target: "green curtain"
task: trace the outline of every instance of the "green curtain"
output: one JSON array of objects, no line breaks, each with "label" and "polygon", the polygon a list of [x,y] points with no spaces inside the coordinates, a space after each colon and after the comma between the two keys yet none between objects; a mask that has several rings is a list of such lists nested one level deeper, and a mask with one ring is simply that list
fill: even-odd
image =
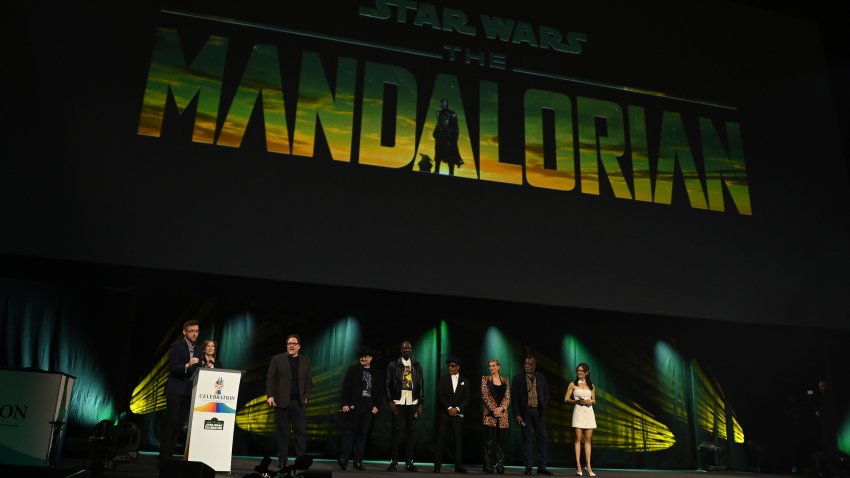
[{"label": "green curtain", "polygon": [[[107,372],[105,368],[110,356],[111,347],[122,347],[121,343],[109,343],[98,340],[101,330],[78,327],[78,317],[85,313],[83,295],[74,290],[29,283],[2,280],[0,284],[0,328],[3,346],[2,367],[62,372],[76,377],[68,415],[68,425],[92,426],[103,419],[116,420],[115,397],[107,385]],[[125,352],[121,351],[114,354],[124,356]]]}]

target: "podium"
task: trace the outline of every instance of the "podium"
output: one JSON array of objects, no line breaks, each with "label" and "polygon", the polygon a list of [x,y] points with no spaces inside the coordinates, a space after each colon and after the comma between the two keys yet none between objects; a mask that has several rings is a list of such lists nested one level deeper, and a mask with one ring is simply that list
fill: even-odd
[{"label": "podium", "polygon": [[75,377],[61,372],[47,372],[36,370],[13,370],[5,369],[0,371],[0,451],[0,465],[48,466],[54,464],[56,452],[61,436],[71,398]]},{"label": "podium", "polygon": [[236,408],[241,377],[245,371],[208,368],[198,368],[192,378],[193,385],[187,442],[185,450],[185,460],[203,462],[218,472],[231,472],[231,466],[233,437],[235,429]]}]

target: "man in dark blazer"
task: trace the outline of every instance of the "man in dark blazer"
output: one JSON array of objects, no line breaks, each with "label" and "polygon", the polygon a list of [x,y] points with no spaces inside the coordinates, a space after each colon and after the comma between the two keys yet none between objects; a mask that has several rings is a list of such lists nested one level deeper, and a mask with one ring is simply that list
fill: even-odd
[{"label": "man in dark blazer", "polygon": [[[539,474],[548,475],[554,474],[546,468],[548,439],[544,418],[544,412],[549,402],[549,392],[547,382],[544,375],[536,371],[536,359],[529,355],[524,362],[524,373],[517,374],[512,380],[511,389],[513,400],[513,412],[516,422],[522,427],[525,474],[530,475],[533,467],[536,451],[536,460]],[[536,436],[536,440],[532,439]]]},{"label": "man in dark blazer", "polygon": [[454,435],[455,453],[455,473],[467,473],[462,464],[462,433],[464,415],[467,411],[470,395],[470,386],[466,378],[459,374],[461,363],[456,359],[450,359],[446,361],[449,374],[441,376],[438,381],[437,391],[439,407],[438,437],[435,456],[434,473],[440,473],[443,454],[445,447],[447,429],[451,427]]},{"label": "man in dark blazer", "polygon": [[313,386],[312,380],[313,374],[310,359],[300,353],[302,343],[298,335],[288,335],[286,342],[286,353],[275,355],[272,359],[267,373],[266,386],[267,403],[274,408],[275,412],[279,464],[282,469],[287,463],[290,426],[292,426],[294,437],[294,447],[296,459],[306,453],[306,408]]},{"label": "man in dark blazer", "polygon": [[166,410],[160,436],[160,447],[159,460],[161,469],[163,462],[170,460],[174,451],[175,439],[175,434],[179,432],[186,419],[191,402],[192,382],[191,378],[195,369],[199,366],[200,359],[203,355],[200,347],[196,342],[199,335],[199,324],[195,319],[184,322],[182,330],[183,337],[172,343],[168,349],[169,365],[169,375],[166,385]]}]

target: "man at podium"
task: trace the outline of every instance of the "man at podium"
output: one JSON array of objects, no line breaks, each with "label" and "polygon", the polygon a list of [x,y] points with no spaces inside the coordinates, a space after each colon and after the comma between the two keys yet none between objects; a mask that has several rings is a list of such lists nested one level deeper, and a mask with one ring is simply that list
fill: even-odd
[{"label": "man at podium", "polygon": [[166,410],[161,430],[159,459],[161,469],[163,462],[170,460],[174,451],[175,435],[182,427],[186,419],[191,401],[192,383],[191,377],[193,372],[199,365],[202,352],[196,344],[199,333],[199,324],[195,319],[184,322],[182,331],[183,337],[172,343],[168,351],[169,361],[169,376],[166,386]]}]

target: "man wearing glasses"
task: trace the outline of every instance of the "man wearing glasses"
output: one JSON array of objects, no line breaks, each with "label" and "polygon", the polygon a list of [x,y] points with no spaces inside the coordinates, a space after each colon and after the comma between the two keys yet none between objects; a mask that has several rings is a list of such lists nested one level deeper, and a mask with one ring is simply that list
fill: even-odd
[{"label": "man wearing glasses", "polygon": [[275,413],[279,463],[280,468],[284,468],[287,463],[290,426],[292,426],[294,437],[294,449],[296,458],[306,454],[306,408],[312,388],[312,369],[310,359],[299,353],[301,348],[301,341],[299,335],[288,335],[286,342],[286,353],[276,355],[272,358],[267,374],[266,387],[267,403],[274,408]]},{"label": "man wearing glasses", "polygon": [[196,344],[199,334],[199,323],[195,320],[188,320],[182,326],[182,337],[170,345],[168,353],[169,359],[169,376],[166,385],[166,410],[161,431],[160,444],[159,465],[162,470],[167,462],[171,459],[174,451],[175,439],[185,422],[191,403],[192,382],[191,378],[203,354],[201,348]]}]

